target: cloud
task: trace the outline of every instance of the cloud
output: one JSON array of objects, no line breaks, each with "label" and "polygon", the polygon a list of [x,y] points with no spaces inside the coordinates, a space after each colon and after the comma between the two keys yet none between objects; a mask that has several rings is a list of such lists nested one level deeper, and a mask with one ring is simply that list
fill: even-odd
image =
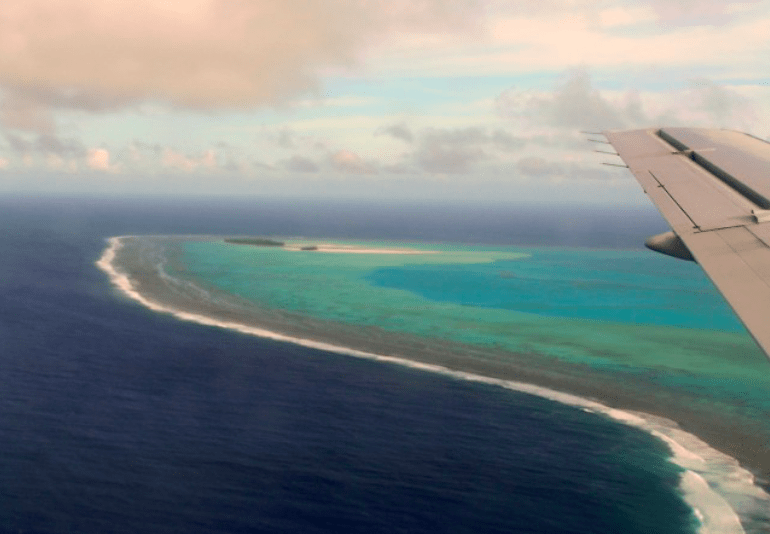
[{"label": "cloud", "polygon": [[527,156],[515,161],[515,168],[521,176],[533,178],[547,178],[551,180],[604,179],[611,175],[591,167],[584,136],[579,136],[579,130],[596,130],[674,125],[717,128],[722,127],[752,132],[765,132],[770,109],[763,109],[761,103],[767,101],[770,91],[760,86],[727,86],[705,79],[693,80],[684,87],[662,91],[614,90],[600,90],[594,86],[588,73],[582,70],[570,71],[552,91],[539,91],[511,89],[502,93],[496,102],[498,114],[507,119],[521,131],[521,136],[528,136]]},{"label": "cloud", "polygon": [[559,175],[564,174],[564,166],[560,163],[549,161],[540,157],[526,157],[521,159],[517,162],[516,167],[520,174],[531,177],[537,177]]},{"label": "cloud", "polygon": [[54,170],[58,170],[62,169],[65,165],[65,160],[61,157],[56,154],[51,153],[46,156],[46,161],[48,168]]},{"label": "cloud", "polygon": [[41,133],[52,133],[55,129],[53,117],[47,106],[43,105],[34,98],[20,94],[14,91],[10,91],[5,95],[0,103],[0,124],[7,129],[11,129]]},{"label": "cloud", "polygon": [[72,138],[66,140],[52,134],[41,134],[31,141],[22,136],[8,133],[6,137],[10,147],[14,151],[20,153],[30,152],[51,153],[59,155],[74,156],[83,156],[87,151],[81,142]]},{"label": "cloud", "polygon": [[213,170],[217,168],[216,153],[212,150],[206,150],[200,156],[196,157],[189,156],[167,147],[162,150],[162,165],[167,168],[177,169],[187,172],[191,172],[202,167],[209,170]]},{"label": "cloud", "polygon": [[692,80],[690,90],[686,92],[689,96],[689,103],[691,108],[700,110],[711,118],[716,126],[725,126],[738,121],[744,122],[752,117],[756,117],[754,107],[750,101],[735,91],[703,78]]},{"label": "cloud", "polygon": [[28,153],[33,147],[33,143],[32,143],[21,137],[13,134],[6,134],[6,138],[8,142],[10,147],[14,152],[21,153]]},{"label": "cloud", "polygon": [[537,156],[528,156],[518,160],[515,165],[518,175],[533,180],[531,181],[560,183],[568,181],[587,181],[596,180],[611,181],[617,179],[619,175],[615,170],[605,167],[594,161],[578,161],[567,158],[550,159]]},{"label": "cloud", "polygon": [[627,125],[628,121],[623,112],[611,103],[596,89],[592,85],[590,76],[586,71],[580,69],[569,72],[556,89],[549,93],[536,93],[511,89],[504,92],[496,99],[495,105],[498,113],[505,118],[514,119],[525,118],[540,124],[565,128],[595,130],[621,128]]},{"label": "cloud", "polygon": [[383,171],[390,174],[394,174],[398,175],[403,174],[415,174],[415,170],[407,165],[399,163],[400,164],[388,165],[383,166]]},{"label": "cloud", "polygon": [[[535,91],[512,88],[501,93],[495,101],[495,107],[498,115],[519,126],[526,125],[531,131],[540,132],[549,127],[555,132],[577,132],[581,130],[594,131],[663,125],[682,124],[707,127],[726,127],[747,130],[762,128],[766,118],[760,111],[757,99],[742,95],[741,88],[724,85],[702,78],[690,81],[685,87],[666,91],[640,93],[636,90],[618,91],[601,91],[594,86],[590,75],[584,70],[569,71],[552,91]],[[566,142],[567,138],[557,133],[552,141]]]},{"label": "cloud", "polygon": [[725,74],[740,71],[743,79],[761,79],[761,61],[770,53],[767,36],[770,32],[766,0],[742,3],[708,0],[701,2],[655,0],[637,2],[610,0],[546,0],[541,2],[510,2],[492,1],[487,9],[487,23],[481,46],[472,46],[469,42],[450,35],[439,39],[411,40],[393,43],[390,49],[383,51],[379,70],[402,76],[480,76],[489,75],[512,76],[553,72],[580,65],[613,69],[612,75],[617,77],[650,75],[660,81],[680,81],[698,72]]},{"label": "cloud", "polygon": [[283,163],[285,169],[292,172],[311,173],[315,173],[320,170],[318,165],[311,159],[296,155]]},{"label": "cloud", "polygon": [[157,156],[162,154],[164,148],[161,144],[157,143],[147,143],[139,140],[135,140],[130,144],[130,149],[139,153],[146,152]]},{"label": "cloud", "polygon": [[535,102],[536,106],[540,107],[540,113],[545,114],[550,119],[551,123],[557,126],[600,128],[617,128],[625,125],[625,120],[606,99],[602,97],[599,91],[592,87],[590,77],[586,72],[579,70],[571,74],[557,90],[552,101]]},{"label": "cloud", "polygon": [[409,128],[405,124],[401,123],[382,128],[382,129],[377,131],[375,135],[387,134],[394,138],[399,139],[408,143],[412,143],[414,139],[414,136]]},{"label": "cloud", "polygon": [[115,169],[110,165],[110,154],[108,150],[103,148],[93,148],[88,150],[86,161],[87,165],[90,169],[107,172]]},{"label": "cloud", "polygon": [[490,132],[489,129],[481,127],[467,127],[465,128],[454,128],[444,129],[428,128],[422,132],[421,141],[424,145],[461,146],[478,145],[485,145],[502,150],[517,150],[521,148],[525,145],[525,141],[517,137],[502,129],[496,129]]},{"label": "cloud", "polygon": [[743,0],[739,2],[732,2],[721,0],[650,0],[649,3],[658,16],[659,21],[663,23],[683,25],[708,24],[723,24],[725,20],[741,12],[761,3],[762,0]]},{"label": "cloud", "polygon": [[498,161],[518,152],[527,144],[526,140],[500,128],[475,127],[457,128],[425,128],[418,130],[403,123],[373,130],[375,135],[389,135],[401,140],[405,136],[410,139],[409,150],[399,153],[386,148],[379,152],[368,151],[368,157],[363,157],[356,151],[346,148],[327,148],[327,160],[320,165],[314,160],[297,155],[281,163],[285,169],[297,172],[319,172],[320,168],[346,174],[376,174],[383,172],[390,174],[463,174],[472,171],[477,164],[486,161]]},{"label": "cloud", "polygon": [[496,154],[503,154],[517,151],[523,148],[526,143],[524,139],[517,137],[502,129],[491,130],[480,127],[437,129],[433,128],[425,129],[421,134],[412,158],[417,166],[428,172],[447,174],[459,174],[469,172],[476,163],[490,159]]},{"label": "cloud", "polygon": [[41,152],[55,154],[61,156],[82,156],[86,152],[85,148],[81,142],[75,139],[62,139],[57,136],[50,134],[41,134],[34,143],[34,147]]},{"label": "cloud", "polygon": [[5,0],[0,21],[0,85],[34,102],[63,107],[98,111],[141,100],[160,100],[186,108],[246,108],[284,102],[289,98],[317,88],[319,76],[331,68],[349,67],[359,62],[363,49],[392,32],[413,31],[444,32],[466,27],[480,9],[477,0],[193,0],[175,3],[164,0],[113,0],[105,3],[86,0]]},{"label": "cloud", "polygon": [[9,162],[10,163],[8,159],[4,157],[0,157],[0,169],[5,169],[9,166]]},{"label": "cloud", "polygon": [[643,5],[629,6],[614,5],[605,9],[598,10],[596,16],[599,26],[605,29],[636,25],[643,23],[647,23],[655,19],[655,14],[651,7]]},{"label": "cloud", "polygon": [[458,174],[467,173],[473,164],[487,158],[487,154],[483,150],[473,147],[453,146],[429,143],[421,148],[421,149],[416,155],[416,162],[423,170],[434,173],[451,174]]},{"label": "cloud", "polygon": [[333,168],[339,172],[355,174],[376,174],[377,172],[376,168],[372,165],[366,162],[359,155],[347,150],[341,150],[331,155],[330,160]]},{"label": "cloud", "polygon": [[275,140],[276,143],[279,147],[287,149],[295,148],[296,144],[294,138],[294,133],[287,129],[282,129],[278,134]]},{"label": "cloud", "polygon": [[297,155],[280,163],[286,170],[298,172],[318,172],[322,169],[345,174],[377,174],[381,172],[390,174],[463,174],[472,171],[475,165],[483,161],[493,161],[502,159],[519,152],[528,141],[500,128],[475,127],[457,128],[425,128],[418,130],[404,123],[374,129],[374,135],[388,135],[400,140],[411,139],[408,151],[396,152],[388,148],[373,151],[369,150],[363,158],[357,149],[325,147],[327,159],[320,164],[306,157]]}]

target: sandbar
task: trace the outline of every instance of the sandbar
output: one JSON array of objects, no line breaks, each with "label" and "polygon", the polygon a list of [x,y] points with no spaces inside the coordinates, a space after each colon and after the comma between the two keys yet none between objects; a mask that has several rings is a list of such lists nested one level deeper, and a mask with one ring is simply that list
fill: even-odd
[{"label": "sandbar", "polygon": [[[375,248],[336,244],[331,243],[327,244],[307,244],[288,244],[283,247],[285,250],[297,252],[302,251],[306,252],[331,253],[360,254],[384,254],[403,255],[434,254],[439,251],[422,250],[406,248]],[[312,251],[307,247],[313,247]]]}]

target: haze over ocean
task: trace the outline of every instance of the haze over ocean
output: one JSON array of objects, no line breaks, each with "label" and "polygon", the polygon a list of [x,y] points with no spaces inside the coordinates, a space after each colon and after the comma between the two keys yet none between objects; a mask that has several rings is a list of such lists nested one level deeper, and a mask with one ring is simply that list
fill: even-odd
[{"label": "haze over ocean", "polygon": [[[80,199],[18,200],[2,203],[0,250],[0,342],[3,457],[0,461],[0,528],[8,532],[441,532],[764,532],[770,527],[767,496],[750,478],[767,487],[770,402],[766,396],[770,366],[696,267],[640,249],[644,238],[667,229],[653,209],[490,205],[376,203],[214,199],[181,201]],[[117,290],[95,265],[113,235],[173,236],[300,235],[303,243],[332,241],[409,247],[440,252],[414,256],[301,253],[224,244],[219,238],[126,238],[112,266],[129,272],[141,295],[214,324],[227,319],[337,346],[337,352],[194,323],[141,307]],[[603,407],[609,405],[670,418],[682,424],[684,433],[665,420]],[[351,357],[384,353],[403,365]]]}]

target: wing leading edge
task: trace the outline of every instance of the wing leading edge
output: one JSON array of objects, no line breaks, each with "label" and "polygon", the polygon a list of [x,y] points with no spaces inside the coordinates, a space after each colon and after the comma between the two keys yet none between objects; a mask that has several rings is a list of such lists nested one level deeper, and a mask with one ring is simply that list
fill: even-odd
[{"label": "wing leading edge", "polygon": [[679,239],[726,299],[760,347],[770,359],[770,143],[746,134],[734,131],[688,128],[657,128],[626,131],[609,131],[603,133],[640,183]]}]

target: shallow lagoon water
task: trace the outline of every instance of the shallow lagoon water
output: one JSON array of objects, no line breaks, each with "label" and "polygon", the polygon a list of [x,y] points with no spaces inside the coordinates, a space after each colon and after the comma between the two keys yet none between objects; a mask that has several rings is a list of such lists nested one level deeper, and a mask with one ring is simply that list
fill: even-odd
[{"label": "shallow lagoon water", "polygon": [[[232,245],[216,241],[183,241],[182,252],[173,253],[195,283],[249,300],[262,306],[354,325],[368,324],[385,329],[467,343],[501,347],[514,353],[533,350],[574,362],[628,368],[631,372],[659,369],[732,380],[745,380],[742,391],[770,402],[763,387],[770,386],[768,363],[714,288],[694,263],[676,262],[641,251],[615,251],[497,248],[432,244],[407,244],[431,252],[422,255],[328,254]],[[369,242],[365,246],[405,246],[401,243]]]}]

